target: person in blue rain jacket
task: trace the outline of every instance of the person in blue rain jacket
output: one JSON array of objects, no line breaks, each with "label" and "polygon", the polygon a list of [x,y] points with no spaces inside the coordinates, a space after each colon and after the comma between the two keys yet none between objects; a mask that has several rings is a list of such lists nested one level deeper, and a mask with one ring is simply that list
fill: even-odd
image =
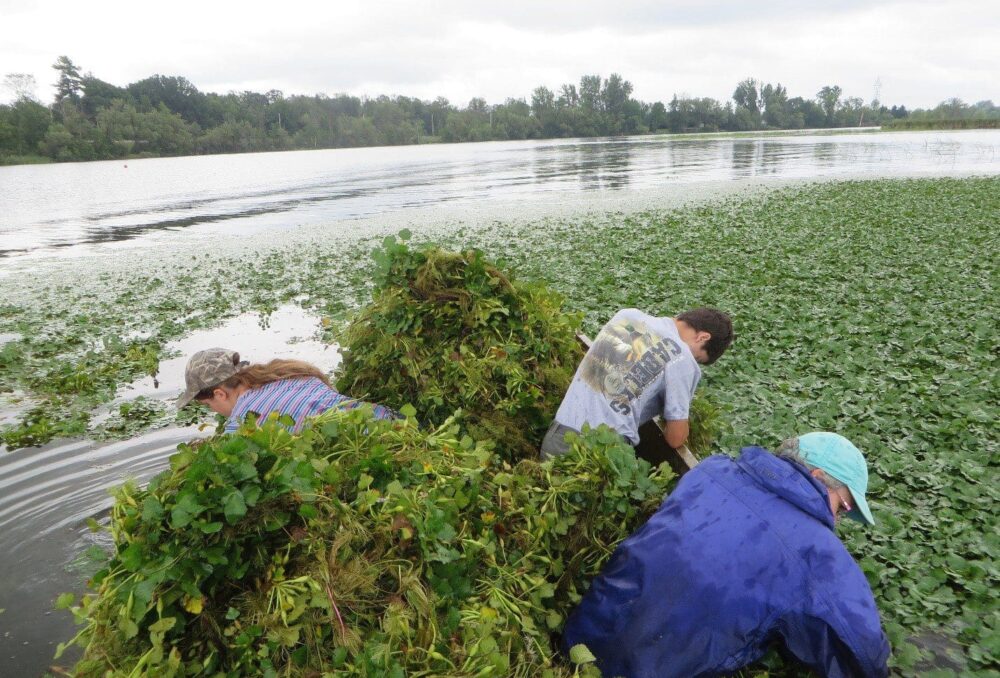
[{"label": "person in blue rain jacket", "polygon": [[865,497],[868,475],[864,455],[844,437],[819,431],[785,441],[775,455],[760,447],[745,447],[737,460],[721,454],[708,458],[689,471],[649,521],[620,545],[567,621],[562,637],[565,652],[581,643],[589,649],[604,677],[651,678],[710,676],[731,673],[761,658],[772,643],[822,676],[887,676],[890,650],[867,579],[834,532],[841,514],[874,525]]}]

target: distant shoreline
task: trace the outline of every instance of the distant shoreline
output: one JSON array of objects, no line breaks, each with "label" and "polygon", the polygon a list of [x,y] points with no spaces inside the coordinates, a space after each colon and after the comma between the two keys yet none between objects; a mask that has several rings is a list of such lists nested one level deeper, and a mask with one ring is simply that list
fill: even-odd
[{"label": "distant shoreline", "polygon": [[[984,129],[1000,129],[1000,120],[992,119],[973,120],[961,119],[957,120],[900,120],[880,126],[825,128],[788,129],[706,132],[649,132],[631,135],[578,137],[545,137],[534,140],[608,139],[606,138],[630,139],[646,137],[670,137],[680,139],[748,138],[791,136],[833,136],[851,134],[865,134],[907,131],[954,131]],[[209,153],[173,155],[142,153],[116,159],[57,160],[39,155],[0,156],[0,168],[24,165],[57,164],[124,161],[143,159],[195,157],[252,153],[277,153],[305,151],[418,146],[431,144],[494,143],[505,141],[493,139],[478,141],[445,141],[440,137],[422,137],[414,144],[377,144],[361,146],[339,146],[311,149],[249,150],[241,152]],[[515,139],[508,141],[522,141]]]},{"label": "distant shoreline", "polygon": [[[407,144],[379,144],[364,146],[339,146],[311,149],[249,150],[242,152],[210,153],[174,155],[138,154],[120,158],[108,158],[61,161],[37,155],[0,156],[0,166],[10,166],[44,164],[58,164],[126,161],[142,159],[196,157],[253,153],[278,153],[317,150],[351,150],[361,148],[380,148],[418,146],[433,144],[443,145],[477,143],[501,143],[505,141],[526,141],[519,139],[506,140],[458,141],[444,141],[439,137],[422,137],[417,143]],[[533,140],[538,141],[563,141],[572,139],[591,140],[614,138],[619,139],[630,139],[646,137],[675,137],[679,139],[746,138],[781,136],[801,136],[806,135],[827,136],[864,133],[874,133],[887,130],[881,127],[863,127],[759,130],[708,132],[650,132],[633,135],[577,137],[546,137]]]}]

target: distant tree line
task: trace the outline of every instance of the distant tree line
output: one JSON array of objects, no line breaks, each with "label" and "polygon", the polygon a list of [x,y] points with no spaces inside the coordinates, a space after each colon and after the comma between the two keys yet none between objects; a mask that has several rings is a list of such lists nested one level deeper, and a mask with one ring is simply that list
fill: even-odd
[{"label": "distant tree line", "polygon": [[1000,119],[1000,109],[988,100],[970,106],[953,98],[928,111],[909,111],[903,106],[887,107],[877,100],[866,103],[859,97],[843,97],[840,86],[823,86],[813,98],[789,97],[785,86],[747,79],[737,85],[730,101],[674,95],[669,103],[648,103],[632,98],[633,85],[620,75],[584,75],[578,84],[563,84],[556,92],[542,85],[533,91],[529,100],[511,98],[497,105],[475,97],[462,109],[441,96],[431,102],[405,96],[285,95],[279,91],[257,92],[203,93],[184,77],[154,75],[121,88],[80,70],[67,56],[60,56],[53,67],[58,75],[55,100],[48,106],[37,100],[33,76],[8,73],[3,83],[14,95],[14,103],[0,106],[0,161],[15,162],[46,158],[60,161],[199,154],[496,140],[627,135],[667,131],[675,133],[845,127],[880,125],[903,119]]}]

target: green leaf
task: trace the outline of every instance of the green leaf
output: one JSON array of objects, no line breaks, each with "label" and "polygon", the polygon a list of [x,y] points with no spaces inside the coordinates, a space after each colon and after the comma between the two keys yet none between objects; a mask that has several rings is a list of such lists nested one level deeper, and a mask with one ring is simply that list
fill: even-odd
[{"label": "green leaf", "polygon": [[67,609],[72,606],[75,600],[75,595],[72,593],[62,593],[57,598],[54,605],[55,609]]},{"label": "green leaf", "polygon": [[160,520],[164,514],[164,510],[162,504],[157,498],[150,496],[143,501],[142,508],[142,517],[144,521],[151,522]]},{"label": "green leaf", "polygon": [[194,517],[190,513],[180,508],[176,507],[171,510],[171,517],[170,524],[173,529],[180,529],[188,525]]},{"label": "green leaf", "polygon": [[149,631],[156,633],[164,633],[175,627],[177,621],[175,617],[166,617],[160,619],[149,626]]},{"label": "green leaf", "polygon": [[330,666],[335,669],[341,667],[345,661],[348,655],[348,651],[346,647],[341,646],[334,649],[330,658]]},{"label": "green leaf", "polygon": [[126,639],[130,639],[135,637],[138,635],[139,629],[137,623],[130,618],[126,617],[119,620],[119,628]]},{"label": "green leaf", "polygon": [[119,558],[124,568],[129,571],[134,572],[138,571],[142,567],[144,555],[142,548],[139,544],[134,543],[129,545],[119,554]]},{"label": "green leaf", "polygon": [[177,470],[189,464],[194,457],[194,451],[187,449],[170,456],[169,459],[171,469]]},{"label": "green leaf", "polygon": [[239,521],[247,513],[247,507],[242,493],[238,490],[235,490],[226,497],[224,504],[224,513],[227,522],[232,525]]},{"label": "green leaf", "polygon": [[595,662],[596,658],[584,644],[576,644],[570,650],[570,660],[577,665]]}]

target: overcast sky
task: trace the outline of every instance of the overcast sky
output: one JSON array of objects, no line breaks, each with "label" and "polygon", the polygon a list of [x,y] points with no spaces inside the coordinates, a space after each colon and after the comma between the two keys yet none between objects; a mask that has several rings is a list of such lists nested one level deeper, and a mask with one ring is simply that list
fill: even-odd
[{"label": "overcast sky", "polygon": [[59,55],[68,55],[83,71],[119,86],[156,74],[184,76],[203,91],[281,90],[287,94],[348,93],[359,95],[399,94],[427,99],[443,96],[462,107],[475,95],[497,104],[510,97],[529,99],[533,87],[578,83],[580,75],[619,73],[632,82],[636,99],[667,102],[674,94],[729,99],[737,82],[747,77],[785,84],[791,96],[813,97],[822,85],[839,84],[846,95],[872,100],[876,81],[881,82],[881,102],[928,108],[949,97],[1000,102],[1000,0],[767,0],[758,4],[740,0],[529,0],[384,0],[307,2],[180,0],[165,2],[0,0],[0,75],[19,72],[35,75],[40,100],[50,102],[56,77],[51,67]]}]

